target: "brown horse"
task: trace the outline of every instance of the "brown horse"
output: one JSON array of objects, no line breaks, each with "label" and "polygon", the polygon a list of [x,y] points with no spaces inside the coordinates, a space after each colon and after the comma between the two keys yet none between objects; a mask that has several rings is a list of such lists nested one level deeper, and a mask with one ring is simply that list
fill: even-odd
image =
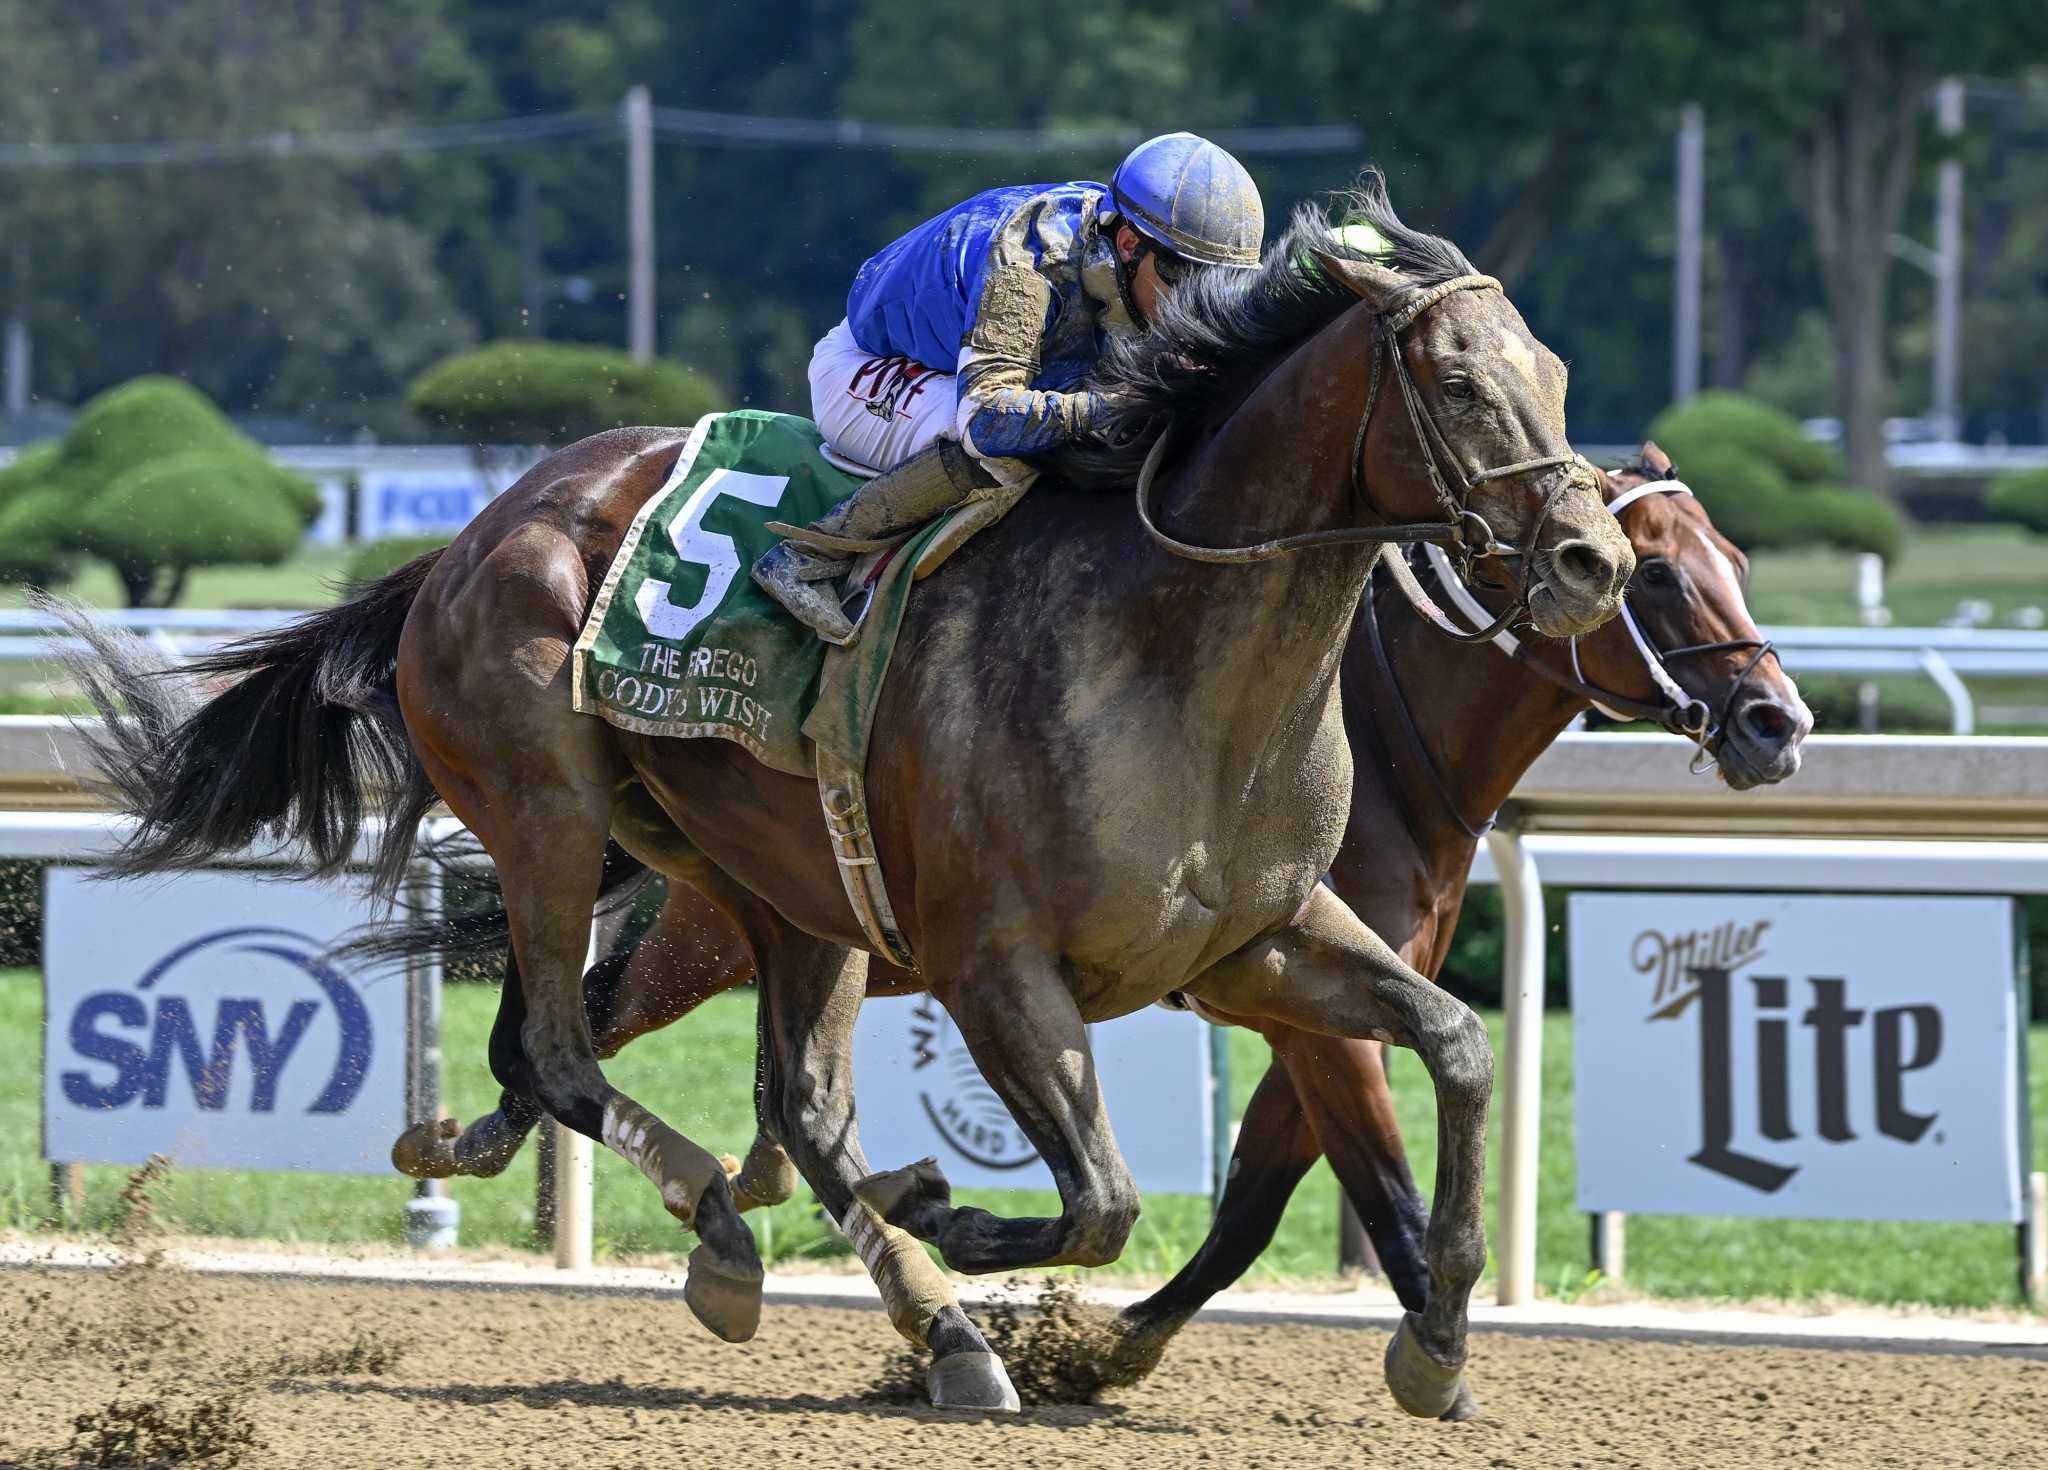
[{"label": "brown horse", "polygon": [[[1592,702],[1689,734],[1737,790],[1790,778],[1812,717],[1750,622],[1741,587],[1746,561],[1672,479],[1670,459],[1648,444],[1636,464],[1610,474],[1612,505],[1637,557],[1628,610],[1637,628],[1614,621],[1571,650],[1507,640],[1511,648],[1446,645],[1383,576],[1375,577],[1343,657],[1342,686],[1355,771],[1350,823],[1328,881],[1417,970],[1434,978],[1449,951],[1481,827],[1540,752]],[[1377,1042],[1344,1040],[1270,1022],[1259,1025],[1276,1058],[1246,1110],[1216,1218],[1200,1251],[1164,1289],[1124,1312],[1110,1383],[1128,1383],[1150,1369],[1171,1336],[1210,1296],[1238,1279],[1270,1242],[1286,1202],[1317,1157],[1328,1155],[1404,1306],[1420,1311],[1429,1291],[1422,1247],[1428,1213],[1407,1167]],[[595,1044],[604,1058],[754,976],[747,942],[699,893],[672,884],[653,923],[638,942],[607,956],[585,976],[586,1003]],[[507,1093],[499,1109],[460,1131],[449,1121],[441,1173],[490,1177],[502,1171],[542,1113],[530,1099]],[[788,1197],[794,1171],[757,1151],[742,1176],[752,1204]],[[916,979],[880,961],[870,967],[869,995],[915,989]],[[1449,1414],[1474,1412],[1465,1393]],[[479,941],[503,931],[479,922]]]},{"label": "brown horse", "polygon": [[[438,795],[483,843],[502,883],[516,968],[504,989],[490,1056],[498,1079],[635,1164],[698,1241],[686,1299],[712,1330],[741,1339],[758,1325],[761,1265],[719,1161],[604,1080],[584,1017],[583,961],[607,843],[702,891],[745,936],[761,967],[762,1121],[867,1261],[901,1332],[932,1350],[933,1401],[984,1408],[1015,1404],[1006,1376],[916,1239],[970,1273],[1115,1259],[1139,1208],[1103,1109],[1084,1026],[1182,991],[1226,1013],[1415,1047],[1436,1084],[1440,1148],[1424,1310],[1404,1318],[1386,1357],[1388,1384],[1408,1411],[1435,1416],[1457,1396],[1469,1295],[1485,1260],[1480,1179],[1492,1059],[1478,1018],[1410,969],[1320,882],[1343,835],[1352,779],[1338,696],[1338,660],[1371,565],[1385,539],[1432,537],[1459,547],[1465,564],[1513,563],[1513,600],[1546,635],[1589,632],[1616,612],[1633,557],[1564,436],[1564,372],[1498,290],[1447,243],[1406,229],[1373,191],[1357,204],[1395,249],[1392,267],[1364,261],[1304,216],[1249,283],[1191,282],[1143,342],[1113,356],[1102,384],[1126,433],[1101,469],[1124,479],[1149,440],[1136,522],[1121,498],[1041,488],[924,584],[907,615],[868,773],[869,819],[920,974],[1059,1183],[1060,1217],[1016,1220],[955,1206],[933,1167],[874,1176],[859,1147],[850,1086],[851,1026],[865,987],[865,941],[817,814],[816,784],[769,770],[727,741],[649,739],[574,713],[567,696],[569,651],[634,513],[661,487],[682,446],[672,430],[613,431],[550,456],[499,498],[443,554],[415,562],[336,609],[214,655],[200,669],[239,681],[176,722],[108,663],[104,765],[139,817],[122,865],[133,873],[218,857],[267,834],[300,837],[330,869],[350,853],[368,800],[387,815],[385,874],[406,861],[414,821]],[[1191,446],[1157,486],[1166,435]],[[366,788],[378,765],[400,778],[393,790]]]}]

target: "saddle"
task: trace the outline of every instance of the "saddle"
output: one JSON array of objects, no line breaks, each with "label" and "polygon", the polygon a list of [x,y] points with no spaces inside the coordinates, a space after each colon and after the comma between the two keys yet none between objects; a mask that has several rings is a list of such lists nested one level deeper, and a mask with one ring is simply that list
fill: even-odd
[{"label": "saddle", "polygon": [[844,650],[823,643],[755,585],[745,570],[781,537],[769,523],[809,523],[858,490],[861,478],[829,459],[814,423],[796,416],[744,410],[706,416],[692,431],[664,487],[640,508],[608,570],[572,653],[571,705],[625,729],[652,736],[731,739],[774,770],[816,779],[827,827],[853,909],[875,949],[907,969],[916,965],[895,924],[866,817],[864,775],[875,713],[912,585],[1007,508],[970,500],[891,547],[858,557],[846,584],[848,614],[864,624],[861,638]]}]

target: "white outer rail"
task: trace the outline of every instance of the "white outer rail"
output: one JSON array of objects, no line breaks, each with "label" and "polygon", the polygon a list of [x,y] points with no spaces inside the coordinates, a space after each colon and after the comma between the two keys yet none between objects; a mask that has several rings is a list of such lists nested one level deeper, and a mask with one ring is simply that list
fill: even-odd
[{"label": "white outer rail", "polygon": [[[1501,883],[1509,920],[1503,983],[1506,1031],[1501,1070],[1503,1153],[1495,1241],[1499,1303],[1512,1306],[1534,1302],[1544,960],[1543,881],[1575,886],[2013,894],[2048,893],[2048,738],[1814,737],[1807,742],[1805,769],[1790,784],[1739,795],[1687,771],[1688,744],[1668,735],[1563,736],[1530,769],[1472,866],[1473,881]],[[63,721],[0,716],[0,803],[43,808],[0,812],[0,858],[80,861],[104,853],[126,822],[93,809],[77,781],[83,755]],[[250,862],[288,864],[290,850],[252,856]]]}]

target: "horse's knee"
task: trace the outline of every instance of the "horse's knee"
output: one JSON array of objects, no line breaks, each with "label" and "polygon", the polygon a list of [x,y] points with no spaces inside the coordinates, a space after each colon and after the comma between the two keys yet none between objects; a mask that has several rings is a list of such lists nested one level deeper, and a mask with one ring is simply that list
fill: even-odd
[{"label": "horse's knee", "polygon": [[1434,1084],[1442,1093],[1484,1106],[1492,1092],[1494,1059],[1485,1025],[1470,1008],[1458,1003],[1456,1017],[1432,1030],[1429,1062]]},{"label": "horse's knee", "polygon": [[1141,1203],[1135,1187],[1126,1182],[1111,1189],[1093,1194],[1078,1202],[1067,1218],[1063,1256],[1065,1263],[1090,1267],[1106,1265],[1118,1259],[1126,1245],[1141,1211]]}]

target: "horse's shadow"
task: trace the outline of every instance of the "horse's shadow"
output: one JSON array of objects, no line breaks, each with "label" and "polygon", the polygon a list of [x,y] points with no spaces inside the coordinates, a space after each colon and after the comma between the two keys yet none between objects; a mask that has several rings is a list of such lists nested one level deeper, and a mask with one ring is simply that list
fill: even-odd
[{"label": "horse's shadow", "polygon": [[[288,1380],[273,1384],[273,1391],[306,1394],[337,1394],[389,1398],[411,1402],[484,1406],[511,1403],[539,1411],[567,1406],[583,1409],[641,1409],[655,1411],[735,1411],[774,1414],[828,1413],[949,1422],[978,1418],[1015,1422],[1012,1415],[984,1415],[859,1393],[834,1396],[812,1393],[775,1394],[630,1383],[619,1377],[597,1382],[566,1378],[529,1383],[478,1384],[474,1383],[404,1384],[344,1379]],[[1027,1409],[1024,1414],[1035,1424],[1058,1429],[1077,1428],[1121,1419],[1121,1427],[1144,1433],[1192,1433],[1188,1427],[1133,1420],[1122,1405],[1061,1405]]]}]

